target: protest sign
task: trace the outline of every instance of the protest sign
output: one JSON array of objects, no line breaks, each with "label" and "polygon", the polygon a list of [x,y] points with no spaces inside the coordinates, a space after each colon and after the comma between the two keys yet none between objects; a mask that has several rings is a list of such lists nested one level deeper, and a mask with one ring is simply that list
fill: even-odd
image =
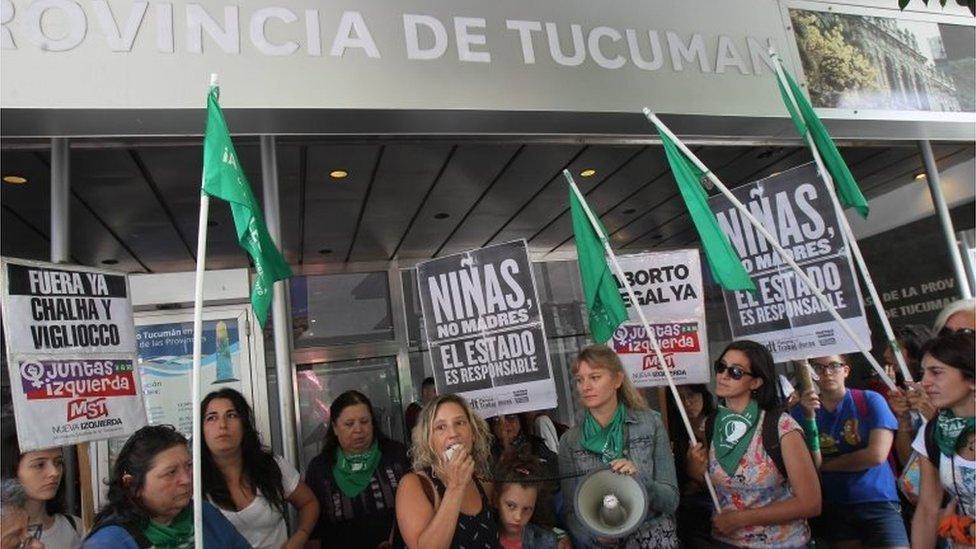
[{"label": "protest sign", "polygon": [[484,417],[557,407],[557,401],[535,283],[524,240],[520,240],[431,260],[417,265],[419,291],[436,386],[439,393],[459,393]]},{"label": "protest sign", "polygon": [[131,302],[126,274],[96,269],[4,258],[0,263],[4,331],[6,335],[9,374],[19,442],[22,451],[72,444],[128,434],[145,424],[138,370],[134,370],[135,340]]},{"label": "protest sign", "polygon": [[710,373],[701,270],[698,251],[694,249],[678,250],[621,256],[617,259],[639,303],[631,303],[622,281],[614,276],[628,310],[628,319],[614,332],[611,343],[636,387],[667,386],[667,381],[634,305],[641,307],[651,324],[675,384],[708,383]]},{"label": "protest sign", "polygon": [[[767,346],[777,362],[858,351],[858,347],[846,334],[817,297],[723,195],[710,199],[711,208],[757,287],[756,293],[743,291],[723,292],[733,338],[755,340]],[[777,175],[736,188],[732,192],[779,242],[809,277],[863,342],[870,342],[870,332],[863,312],[861,296],[847,246],[828,192],[813,164],[806,164]]]}]

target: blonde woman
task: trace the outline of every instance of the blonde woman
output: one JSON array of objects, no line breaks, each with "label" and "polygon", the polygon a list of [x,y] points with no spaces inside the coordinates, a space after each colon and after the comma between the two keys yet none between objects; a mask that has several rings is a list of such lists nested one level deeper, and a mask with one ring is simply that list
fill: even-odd
[{"label": "blonde woman", "polygon": [[413,429],[411,453],[414,471],[402,478],[396,494],[396,514],[399,533],[408,549],[438,549],[463,547],[467,549],[496,548],[498,544],[497,522],[489,505],[494,495],[491,483],[480,479],[488,478],[491,438],[486,422],[473,412],[462,397],[450,394],[437,397],[423,406],[417,426]]},{"label": "blonde woman", "polygon": [[629,379],[616,353],[606,346],[596,345],[585,348],[579,354],[573,369],[579,400],[585,410],[577,424],[562,436],[559,447],[559,465],[562,476],[607,467],[618,473],[635,476],[647,490],[649,505],[648,517],[638,530],[623,539],[596,539],[584,528],[575,515],[573,499],[580,476],[567,478],[562,481],[562,492],[565,496],[565,521],[577,543],[589,547],[608,545],[630,548],[657,548],[678,547],[678,542],[673,515],[680,500],[673,458],[667,434],[658,412],[650,410]]}]

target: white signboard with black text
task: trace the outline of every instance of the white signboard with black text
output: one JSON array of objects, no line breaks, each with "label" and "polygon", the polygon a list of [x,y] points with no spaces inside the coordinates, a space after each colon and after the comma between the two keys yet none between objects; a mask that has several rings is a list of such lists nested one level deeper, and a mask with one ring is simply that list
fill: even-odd
[{"label": "white signboard with black text", "polygon": [[[857,347],[806,284],[779,256],[724,196],[716,196],[710,200],[710,206],[757,287],[757,292],[737,291],[724,293],[733,339],[753,339],[766,345],[777,362],[858,351]],[[870,332],[862,307],[862,300],[849,252],[827,189],[811,163],[741,187],[731,191],[779,242],[828,299],[863,343],[870,344]]]},{"label": "white signboard with black text", "polygon": [[[619,257],[619,262],[641,308],[655,333],[665,361],[676,384],[708,383],[710,373],[701,270],[698,249],[683,249],[678,250],[640,254]],[[616,281],[628,310],[628,319],[614,332],[611,344],[629,373],[632,381],[638,387],[661,386],[667,385],[667,380],[636,310],[621,280]]]},{"label": "white signboard with black text", "polygon": [[125,274],[112,271],[3,258],[1,267],[3,319],[7,350],[9,375],[19,443],[22,451],[73,444],[129,434],[146,423],[138,370],[134,367],[136,344],[129,288]]},{"label": "white signboard with black text", "polygon": [[454,393],[463,395],[483,417],[557,407],[557,399],[534,279],[524,239],[427,261],[417,266],[419,290],[436,386],[439,394]]}]

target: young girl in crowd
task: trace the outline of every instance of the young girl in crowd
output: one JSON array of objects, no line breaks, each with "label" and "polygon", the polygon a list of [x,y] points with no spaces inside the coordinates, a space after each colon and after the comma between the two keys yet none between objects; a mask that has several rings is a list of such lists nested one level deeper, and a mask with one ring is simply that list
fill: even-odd
[{"label": "young girl in crowd", "polygon": [[537,509],[549,505],[549,499],[544,487],[538,480],[546,475],[546,470],[536,457],[524,453],[509,455],[499,463],[495,473],[496,487],[496,506],[499,516],[499,541],[502,549],[570,549],[571,544],[567,536],[558,537],[552,530],[531,522]]},{"label": "young girl in crowd", "polygon": [[[935,546],[937,537],[947,538],[952,547],[971,547],[976,545],[976,452],[976,401],[976,370],[974,366],[975,347],[973,331],[966,329],[953,333],[945,333],[924,346],[922,364],[923,369],[922,388],[939,411],[935,418],[920,430],[912,448],[921,455],[921,488],[918,503],[912,523],[912,548],[917,549],[929,549]],[[953,498],[945,512],[940,518],[940,508],[945,491]]]},{"label": "young girl in crowd", "polygon": [[39,540],[48,548],[74,549],[80,546],[83,538],[82,523],[79,518],[63,512],[63,462],[62,451],[60,447],[21,453],[14,424],[10,422],[3,425],[2,460],[3,478],[15,479],[22,485],[27,497],[25,508],[28,514],[28,527],[34,529],[35,535],[40,528]]},{"label": "young girl in crowd", "polygon": [[[703,480],[690,478],[687,472],[687,452],[690,446],[690,440],[673,397],[668,391],[668,411],[669,429],[674,455],[678,484],[681,496],[676,516],[678,527],[678,535],[685,547],[692,549],[709,546],[711,542],[709,534],[712,514],[714,506]],[[686,411],[697,440],[705,440],[705,419],[715,413],[716,407],[713,396],[704,384],[678,386],[678,391],[682,404]]]},{"label": "young girl in crowd", "polygon": [[[713,431],[707,448],[700,443],[689,451],[689,475],[701,480],[708,473],[717,492],[722,511],[713,515],[712,524],[716,547],[754,547],[795,548],[806,547],[810,540],[810,531],[805,519],[819,514],[821,509],[820,489],[816,471],[799,424],[782,410],[777,391],[773,360],[766,347],[751,341],[736,341],[729,345],[716,363],[716,395],[725,401],[715,414]],[[764,443],[763,425],[766,414],[775,414],[778,439],[786,475],[781,474]]]},{"label": "young girl in crowd", "polygon": [[[606,346],[596,345],[584,349],[578,354],[574,369],[577,392],[585,412],[577,425],[566,432],[561,439],[558,453],[560,473],[569,477],[561,481],[564,498],[564,520],[573,535],[574,541],[587,547],[608,544],[638,548],[666,548],[678,546],[673,514],[677,508],[679,496],[671,448],[659,413],[648,409],[645,401],[633,386],[616,353]],[[647,491],[649,512],[644,523],[626,538],[616,540],[596,539],[585,529],[576,516],[573,499],[581,476],[568,476],[606,467],[618,473],[635,476]]]},{"label": "young girl in crowd", "polygon": [[[252,409],[240,393],[229,387],[206,395],[201,405],[204,440],[201,469],[203,489],[206,496],[248,541],[255,548],[293,549],[304,546],[318,518],[318,504],[310,489],[301,481],[298,471],[283,459],[278,458],[262,446],[254,422]],[[296,532],[289,538],[285,521],[286,501],[298,510],[298,522]]]}]

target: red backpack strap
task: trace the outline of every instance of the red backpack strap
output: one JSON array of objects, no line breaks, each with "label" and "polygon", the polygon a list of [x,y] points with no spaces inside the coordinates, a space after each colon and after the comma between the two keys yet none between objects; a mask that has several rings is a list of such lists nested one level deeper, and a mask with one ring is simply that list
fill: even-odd
[{"label": "red backpack strap", "polygon": [[860,389],[850,389],[851,394],[856,407],[859,419],[866,419],[870,417],[870,413],[865,392]]}]

